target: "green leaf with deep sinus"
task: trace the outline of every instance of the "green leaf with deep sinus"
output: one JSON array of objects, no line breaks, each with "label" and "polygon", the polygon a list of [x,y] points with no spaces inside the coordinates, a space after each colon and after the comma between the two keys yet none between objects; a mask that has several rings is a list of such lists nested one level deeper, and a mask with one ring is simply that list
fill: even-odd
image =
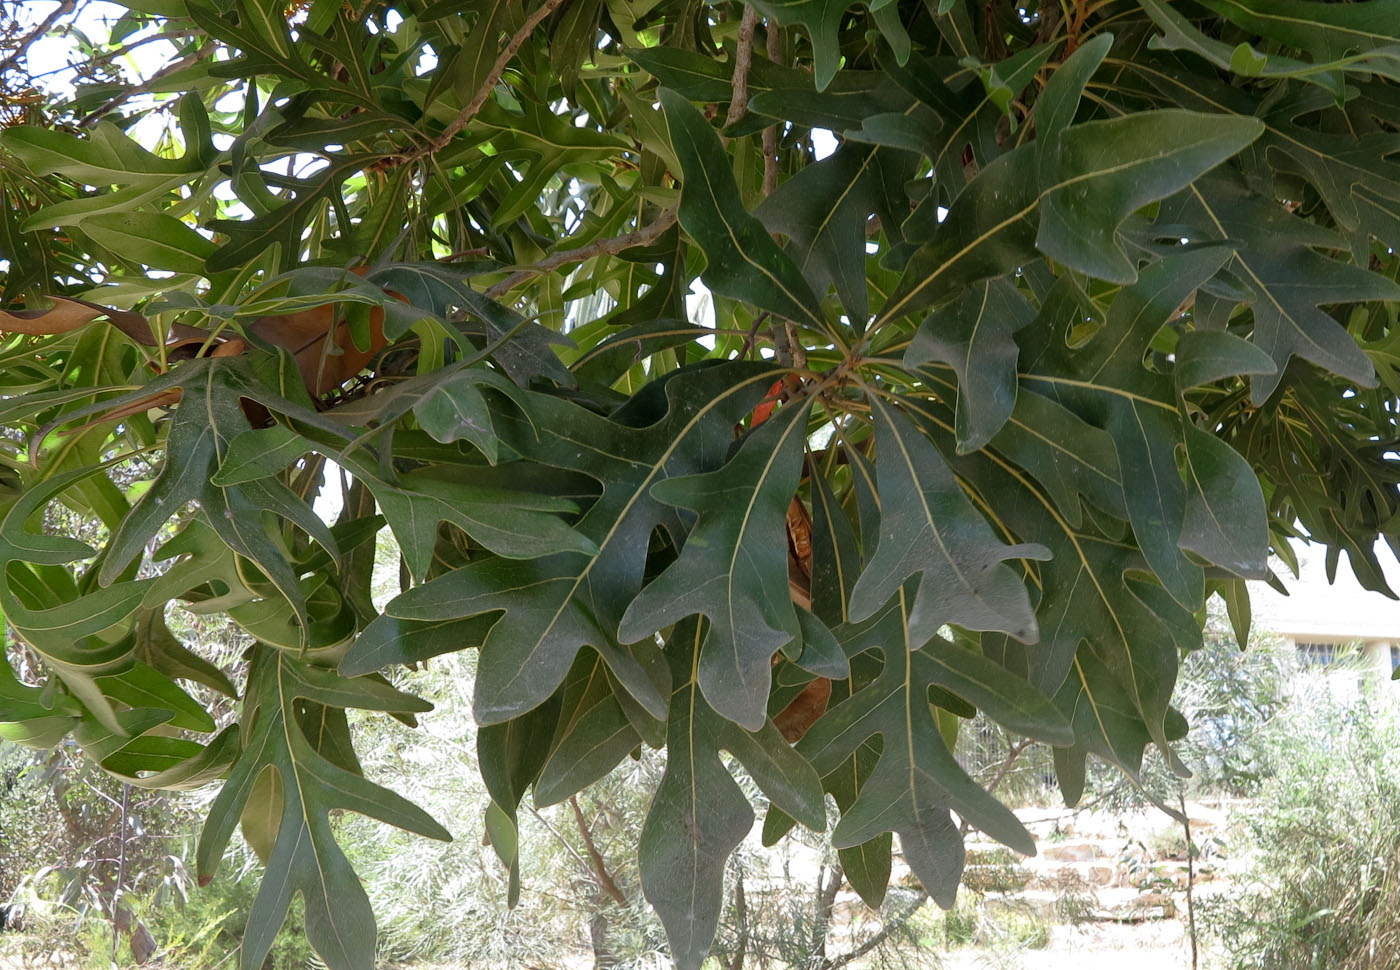
[{"label": "green leaf with deep sinus", "polygon": [[790,403],[749,435],[734,457],[720,469],[705,474],[669,479],[652,486],[651,496],[668,504],[698,511],[700,519],[687,536],[680,557],[638,595],[622,618],[618,635],[623,642],[636,642],[690,615],[703,614],[709,619],[698,662],[698,681],[709,705],[719,714],[753,731],[765,723],[772,655],[800,635],[783,564],[786,560],[786,513],[800,478],[808,406]]},{"label": "green leaf with deep sinus", "polygon": [[1014,282],[1005,278],[974,284],[962,299],[936,311],[920,326],[904,356],[905,364],[914,367],[935,360],[952,368],[958,379],[956,421],[960,453],[980,449],[1002,428],[1014,409],[1018,383],[1016,367],[1019,352],[1012,335],[1035,319],[1035,310],[1017,290]]},{"label": "green leaf with deep sinus", "polygon": [[[260,967],[282,925],[295,892],[304,898],[307,937],[328,965],[354,970],[370,970],[374,965],[376,930],[369,900],[331,830],[330,811],[350,810],[428,837],[449,841],[452,836],[428,815],[398,795],[368,781],[317,746],[307,734],[299,716],[308,703],[336,710],[346,707],[395,712],[425,711],[432,705],[367,678],[348,679],[279,651],[256,647],[245,699],[245,723],[253,725],[224,785],[211,806],[196,852],[201,883],[213,877],[234,829],[254,793],[269,799],[259,810],[270,817],[268,833],[273,839],[262,884],[249,912],[247,929],[242,941],[240,968],[250,970]],[[277,785],[258,784],[268,771],[277,774]]]},{"label": "green leaf with deep sinus", "polygon": [[1072,126],[1062,133],[1055,165],[1043,169],[1033,143],[1010,151],[989,164],[951,204],[947,218],[935,228],[929,240],[914,253],[881,316],[881,320],[943,302],[967,284],[1010,272],[1030,259],[1036,249],[1076,270],[1111,281],[1132,282],[1138,271],[1123,250],[1118,228],[1135,209],[1173,194],[1253,141],[1264,129],[1256,119],[1165,108]]},{"label": "green leaf with deep sinus", "polygon": [[715,132],[687,99],[663,87],[659,94],[675,151],[681,162],[683,183],[678,213],[681,226],[703,249],[709,262],[702,278],[714,292],[757,305],[787,319],[821,330],[827,328],[818,310],[818,301],[792,259],[774,243],[762,222],[744,209],[725,153]]},{"label": "green leaf with deep sinus", "polygon": [[302,588],[287,559],[286,545],[274,539],[262,520],[269,511],[301,529],[337,557],[337,546],[327,527],[306,503],[277,478],[265,477],[222,488],[212,482],[236,436],[251,429],[241,404],[248,387],[237,360],[216,358],[189,361],[172,374],[181,389],[181,399],[172,416],[162,472],[112,537],[99,576],[110,582],[143,550],[169,518],[190,502],[197,503],[202,518],[228,547],[257,566],[289,602],[303,628],[308,621]]},{"label": "green leaf with deep sinus", "polygon": [[1207,178],[1180,199],[1178,212],[1197,238],[1227,240],[1237,248],[1231,268],[1252,293],[1253,342],[1273,359],[1277,369],[1251,377],[1251,400],[1258,406],[1274,391],[1291,356],[1296,355],[1363,386],[1375,386],[1375,368],[1345,327],[1319,306],[1367,300],[1400,300],[1400,285],[1364,267],[1344,262],[1319,250],[1341,249],[1341,241],[1327,229],[1299,218],[1250,191],[1238,177]]},{"label": "green leaf with deep sinus", "polygon": [[[819,91],[825,91],[839,71],[841,59],[839,30],[850,6],[847,0],[760,0],[755,5],[756,9],[784,26],[801,25],[808,30],[813,51],[815,88]],[[878,10],[894,11],[888,1],[870,0],[863,4],[876,13],[876,23],[894,49],[903,51],[902,62],[908,54],[908,38],[899,19],[878,16]]]},{"label": "green leaf with deep sinus", "polygon": [[863,329],[869,313],[865,244],[869,218],[874,215],[893,233],[901,221],[900,204],[907,205],[903,185],[914,175],[917,155],[882,146],[847,143],[826,159],[811,164],[781,184],[754,211],[769,229],[789,237],[787,250],[819,297],[824,296],[833,282],[846,312],[858,330]]},{"label": "green leaf with deep sinus", "polygon": [[[887,832],[898,834],[905,859],[917,878],[938,904],[948,909],[954,901],[964,857],[962,837],[948,815],[950,808],[986,834],[1025,854],[1034,854],[1034,842],[1012,813],[969,778],[948,749],[928,697],[932,687],[955,679],[945,661],[962,649],[938,637],[920,647],[906,639],[909,599],[904,589],[871,620],[835,631],[852,654],[878,647],[885,660],[876,678],[828,710],[796,746],[830,788],[841,784],[868,743],[877,736],[881,740],[880,756],[832,835],[837,849],[863,846]],[[1043,737],[1064,740],[1066,726],[1045,697],[1023,683],[1013,689],[1033,709]]]},{"label": "green leaf with deep sinus", "polygon": [[894,406],[878,398],[870,399],[876,420],[877,472],[881,506],[879,535],[871,556],[850,594],[850,615],[855,622],[870,618],[913,576],[921,580],[908,611],[908,638],[913,648],[929,640],[944,623],[976,630],[1000,630],[1030,644],[1039,636],[1027,591],[1014,571],[1003,564],[1008,560],[1045,558],[1047,551],[1038,545],[1008,545],[998,540],[984,518],[974,509],[933,445]]},{"label": "green leaf with deep sinus", "polygon": [[699,683],[704,621],[691,617],[677,626],[666,648],[674,684],[667,727],[667,747],[671,753],[642,830],[639,856],[643,891],[665,926],[675,964],[682,970],[698,970],[707,954],[724,905],[724,872],[730,855],[749,831],[755,818],[747,800],[720,756],[721,749],[730,751],[768,798],[814,832],[825,828],[825,808],[817,775],[765,717],[758,730],[750,731],[715,713],[702,694]]},{"label": "green leaf with deep sinus", "polygon": [[[626,609],[642,587],[648,544],[655,528],[665,528],[678,544],[688,529],[679,512],[654,498],[650,488],[661,480],[713,470],[722,464],[736,425],[762,397],[775,373],[768,365],[733,363],[675,375],[633,399],[647,402],[646,420],[633,414],[627,423],[600,416],[578,405],[549,395],[521,393],[493,419],[504,441],[517,452],[537,462],[590,475],[599,481],[603,492],[574,527],[597,545],[596,554],[565,553],[534,560],[478,559],[399,596],[386,607],[386,614],[408,620],[438,620],[503,612],[481,647],[473,707],[479,723],[498,723],[528,711],[548,698],[565,678],[579,649],[586,645],[598,651],[622,685],[658,719],[666,704],[633,655],[618,641],[617,628]],[[345,660],[351,670],[365,670],[354,649]]]},{"label": "green leaf with deep sinus", "polygon": [[[1053,555],[1036,569],[1040,594],[1035,610],[1043,638],[1030,649],[1004,635],[982,634],[984,654],[1057,700],[1057,705],[1075,727],[1075,743],[1066,750],[1066,765],[1082,765],[1086,753],[1112,754],[1127,771],[1137,770],[1145,744],[1156,742],[1171,766],[1182,767],[1169,745],[1169,704],[1181,651],[1200,645],[1200,632],[1193,615],[1153,583],[1126,581],[1126,574],[1146,572],[1145,560],[1129,545],[1101,534],[1088,525],[1073,528],[1026,475],[1002,457],[985,450],[953,460],[956,471],[977,493],[1015,496],[998,506],[1000,521],[1015,535],[1047,546]],[[952,442],[952,414],[938,405],[919,403],[916,413],[921,426],[939,441]],[[1099,676],[1107,677],[1117,701],[1101,696],[1091,686]],[[1081,651],[1092,653],[1093,677],[1082,672]],[[1107,716],[1111,704],[1117,713]]]}]

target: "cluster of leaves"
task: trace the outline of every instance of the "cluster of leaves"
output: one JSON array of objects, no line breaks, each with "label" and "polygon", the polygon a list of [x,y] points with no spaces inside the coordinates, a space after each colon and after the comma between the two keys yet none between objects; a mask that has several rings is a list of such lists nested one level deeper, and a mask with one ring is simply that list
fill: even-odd
[{"label": "cluster of leaves", "polygon": [[[644,745],[667,749],[667,768],[639,840],[641,880],[681,967],[698,967],[716,931],[725,863],[755,819],[721,752],[728,752],[769,800],[764,838],[825,824],[827,793],[841,809],[834,836],[849,883],[873,906],[886,893],[893,837],[929,894],[950,906],[964,861],[957,818],[1028,854],[1034,843],[1013,814],[965,773],[950,752],[960,721],[980,710],[1013,732],[1050,743],[1065,798],[1079,797],[1089,753],[1134,772],[1149,744],[1166,756],[1188,727],[1170,705],[1180,655],[1199,646],[1206,596],[1222,594],[1240,631],[1249,625],[1246,586],[1297,535],[1323,542],[1371,588],[1387,591],[1372,548],[1400,511],[1394,462],[1400,171],[1400,4],[1273,0],[1006,2],[883,0],[853,7],[796,0],[404,0],[391,4],[314,0],[291,12],[271,0],[131,0],[107,48],[141,30],[163,35],[179,56],[140,86],[82,85],[0,135],[0,306],[4,505],[0,528],[0,609],[48,680],[25,684],[0,665],[0,736],[42,747],[71,736],[103,768],[136,787],[221,785],[196,860],[208,879],[239,823],[268,868],[249,919],[242,966],[257,967],[297,893],[311,943],[334,970],[370,966],[375,922],[328,819],[348,809],[439,839],[449,834],[424,811],[362,777],[345,710],[383,711],[407,723],[427,707],[383,675],[454,650],[480,650],[474,701],[489,836],[518,893],[517,809],[564,801]],[[244,684],[189,650],[164,625],[170,602],[227,615],[254,639]],[[376,534],[387,527],[401,548],[405,590],[380,611],[369,594]],[[99,547],[37,529],[54,501],[103,524]],[[219,734],[182,679],[237,697],[241,723]],[[327,526],[310,504],[327,479],[343,486],[340,519]],[[159,473],[125,489],[108,472],[150,457]],[[133,126],[169,109],[162,143],[143,147]],[[686,313],[697,279],[713,298],[704,320]]]}]

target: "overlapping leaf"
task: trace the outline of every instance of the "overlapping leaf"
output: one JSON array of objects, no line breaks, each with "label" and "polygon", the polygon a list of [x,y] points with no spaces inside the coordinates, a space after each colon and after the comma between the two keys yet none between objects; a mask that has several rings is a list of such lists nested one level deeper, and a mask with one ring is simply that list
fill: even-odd
[{"label": "overlapping leaf", "polygon": [[240,818],[256,818],[253,840],[266,851],[266,873],[249,915],[239,963],[246,970],[258,968],[274,942],[295,893],[303,896],[308,938],[322,958],[335,967],[372,968],[375,951],[375,920],[364,891],[331,832],[330,811],[351,810],[428,837],[451,840],[442,826],[403,798],[364,779],[338,746],[307,731],[307,723],[317,724],[323,711],[335,712],[346,707],[397,712],[425,711],[431,705],[368,678],[348,679],[275,650],[257,649],[245,697],[245,718],[251,729],[201,832],[196,860],[201,881],[211,878]]},{"label": "overlapping leaf", "polygon": [[1030,644],[1039,637],[1031,605],[1018,576],[1004,564],[1007,560],[1044,557],[1045,549],[1032,545],[1009,546],[1001,542],[963,494],[938,453],[918,430],[889,403],[876,399],[871,404],[875,412],[879,457],[877,471],[881,508],[878,538],[869,552],[869,559],[850,593],[850,617],[861,622],[875,615],[912,578],[919,580],[906,609],[910,648],[928,641],[942,625],[952,624],[976,630],[1000,630]]},{"label": "overlapping leaf", "polygon": [[649,810],[639,843],[643,890],[665,926],[674,961],[682,970],[698,970],[707,954],[723,907],[723,880],[727,859],[751,828],[754,817],[746,798],[720,757],[720,749],[730,751],[768,798],[811,830],[825,829],[825,811],[817,776],[810,765],[795,753],[771,722],[767,719],[753,732],[718,714],[707,702],[701,691],[704,622],[693,618],[678,624],[666,648],[673,679],[666,736],[667,749],[672,753]]},{"label": "overlapping leaf", "polygon": [[697,512],[698,520],[688,534],[680,556],[633,600],[621,619],[618,635],[624,642],[636,642],[690,615],[703,614],[709,619],[697,662],[697,680],[709,706],[722,716],[750,730],[759,730],[766,719],[765,709],[770,691],[770,663],[775,652],[801,636],[784,568],[786,560],[786,513],[799,481],[808,407],[793,403],[750,433],[734,457],[720,470],[682,478],[670,478],[651,487],[653,499]]},{"label": "overlapping leaf", "polygon": [[1006,273],[1029,259],[1037,249],[1073,268],[1111,281],[1132,282],[1137,273],[1118,236],[1119,228],[1133,209],[1171,195],[1251,142],[1264,130],[1256,120],[1167,109],[1072,126],[1063,132],[1052,168],[1043,167],[1033,145],[1023,146],[1001,156],[985,168],[952,203],[946,220],[934,229],[929,240],[911,256],[900,283],[882,313],[882,320],[942,302],[964,285]]},{"label": "overlapping leaf", "polygon": [[[1075,744],[1056,757],[1082,774],[1083,757],[1091,750],[1101,754],[1118,752],[1115,761],[1134,770],[1149,738],[1163,749],[1170,763],[1178,764],[1169,746],[1175,716],[1168,709],[1177,669],[1179,651],[1198,644],[1200,633],[1192,614],[1153,584],[1125,583],[1125,574],[1146,568],[1138,552],[1090,529],[1072,527],[1027,477],[1005,460],[983,452],[958,460],[954,467],[982,492],[1016,497],[998,512],[1003,524],[1020,538],[1041,542],[1053,555],[1037,569],[1040,598],[1035,608],[1043,639],[1031,651],[1006,636],[983,634],[984,650],[1006,668],[1025,675],[1034,686],[1056,697],[1057,705],[1075,725]],[[1086,664],[1108,671],[1115,697],[1122,698],[1114,718],[1094,713],[1110,703],[1092,690],[1093,679],[1084,672]],[[923,427],[951,442],[951,421],[934,408],[922,406]],[[1134,727],[1126,736],[1121,729],[1124,719]],[[1077,790],[1067,785],[1066,797],[1077,798]],[[1087,651],[1094,656],[1091,662],[1080,656]]]},{"label": "overlapping leaf", "polygon": [[[683,967],[702,962],[721,914],[725,860],[753,821],[721,752],[728,751],[773,800],[764,839],[823,821],[819,783],[841,810],[837,851],[852,888],[878,906],[891,874],[892,832],[934,898],[950,903],[963,854],[951,813],[1024,851],[1027,834],[949,753],[957,718],[982,710],[1012,732],[1051,741],[1064,794],[1079,797],[1090,752],[1134,772],[1148,743],[1167,751],[1185,727],[1170,705],[1180,655],[1198,644],[1202,599],[1222,590],[1237,626],[1248,625],[1243,583],[1300,533],[1347,553],[1362,584],[1387,589],[1374,544],[1400,521],[1400,474],[1394,467],[1400,155],[1396,1],[1206,0],[1192,7],[1114,1],[1068,18],[951,3],[762,0],[752,44],[730,12],[702,4],[567,3],[526,36],[519,4],[437,2],[400,21],[318,0],[293,25],[273,0],[145,4],[149,13],[183,18],[182,65],[153,82],[180,99],[180,147],[139,148],[145,104],[86,91],[41,116],[79,119],[80,135],[20,124],[0,133],[0,246],[7,254],[0,359],[12,452],[0,474],[0,608],[41,664],[42,690],[0,673],[0,736],[38,745],[71,738],[103,769],[138,787],[193,787],[229,773],[201,850],[206,875],[235,823],[269,862],[243,958],[258,963],[294,892],[306,895],[312,939],[333,970],[365,966],[375,945],[364,897],[330,836],[328,812],[359,809],[441,837],[432,821],[360,779],[344,707],[414,709],[377,678],[347,675],[477,647],[478,756],[491,798],[485,829],[517,896],[528,873],[517,817],[532,788],[539,808],[569,798],[644,744],[666,748],[667,771],[641,839],[643,882]],[[176,681],[231,691],[234,680],[172,637],[162,618],[169,600],[229,616],[258,641],[241,724],[206,741],[212,722]],[[374,537],[388,520],[413,586],[380,614],[369,596]],[[44,507],[58,500],[112,530],[104,549],[38,532]],[[326,460],[353,484],[334,528],[310,510]],[[787,747],[774,725],[801,695],[814,704]],[[719,136],[713,120],[747,88],[749,109]],[[236,86],[247,95],[242,113],[206,110]],[[179,514],[147,580],[136,572]],[[679,197],[678,226],[648,228]]]},{"label": "overlapping leaf", "polygon": [[[799,742],[797,749],[823,777],[823,784],[842,801],[842,819],[832,838],[838,847],[849,850],[864,846],[877,870],[881,833],[898,833],[905,858],[923,885],[940,905],[951,906],[962,870],[963,840],[949,817],[949,808],[980,829],[1022,852],[1033,853],[1034,844],[1012,814],[967,777],[947,748],[928,697],[935,686],[978,704],[1013,730],[1061,743],[1069,739],[1066,723],[1044,695],[987,660],[926,631],[917,639],[911,621],[911,603],[926,580],[902,587],[869,618],[838,623],[833,629],[853,663],[849,696],[830,708]],[[847,598],[854,603],[854,578],[860,571],[860,559],[846,514],[818,494],[820,568],[827,597],[813,604],[834,620]],[[866,650],[879,650],[884,661],[874,678],[860,675],[856,662]],[[845,856],[865,869],[865,857],[848,851]],[[881,512],[894,497],[881,495]]]},{"label": "overlapping leaf", "polygon": [[1204,239],[1229,239],[1238,247],[1232,268],[1249,293],[1254,326],[1253,342],[1271,356],[1278,368],[1272,373],[1252,379],[1252,400],[1259,405],[1273,392],[1291,356],[1296,355],[1361,385],[1374,384],[1374,367],[1343,326],[1321,309],[1318,305],[1369,300],[1400,300],[1400,285],[1368,270],[1324,255],[1317,249],[1339,249],[1341,241],[1321,227],[1300,220],[1249,191],[1236,180],[1211,177],[1181,200],[1180,218]]},{"label": "overlapping leaf", "polygon": [[714,132],[689,102],[673,92],[662,89],[661,96],[673,147],[682,165],[684,179],[679,210],[680,223],[705,251],[708,262],[703,278],[713,291],[750,301],[785,318],[822,330],[826,327],[818,309],[818,301],[791,258],[773,242],[763,224],[743,208],[725,154]]},{"label": "overlapping leaf", "polygon": [[847,144],[829,158],[806,167],[785,182],[757,208],[755,215],[771,230],[789,236],[788,251],[817,295],[823,296],[833,282],[850,319],[861,330],[868,316],[865,245],[869,220],[874,216],[893,235],[902,217],[898,209],[904,193],[903,184],[911,178],[916,159],[912,154],[878,146]]},{"label": "overlapping leaf", "polygon": [[[755,5],[759,10],[783,25],[801,24],[809,33],[814,54],[815,87],[819,91],[825,91],[837,73],[840,63],[839,31],[850,5],[844,0],[761,0]],[[879,0],[866,3],[876,24],[894,50],[901,52],[901,62],[908,56],[909,38],[898,15],[896,6]]]},{"label": "overlapping leaf", "polygon": [[956,417],[960,452],[975,450],[986,444],[1010,418],[1016,404],[1018,349],[1011,335],[1035,319],[1035,310],[1007,279],[974,284],[965,298],[932,314],[924,321],[905,354],[905,364],[914,367],[935,360],[952,368],[958,377],[958,399]]},{"label": "overlapping leaf", "polygon": [[[768,367],[731,364],[674,376],[634,399],[661,412],[636,414],[640,407],[606,418],[563,400],[542,395],[517,395],[512,403],[525,411],[496,414],[496,426],[509,447],[535,461],[589,475],[599,482],[603,491],[575,528],[599,548],[596,554],[566,553],[528,562],[483,558],[397,597],[385,610],[391,616],[413,621],[438,620],[505,611],[482,645],[475,695],[476,716],[483,723],[497,723],[532,709],[551,695],[564,678],[581,646],[597,649],[621,683],[658,718],[666,702],[617,637],[617,624],[643,584],[647,546],[654,528],[664,527],[677,542],[687,531],[678,512],[660,503],[649,491],[660,480],[716,469],[732,440],[734,424],[758,401],[772,378]],[[357,650],[346,659],[349,670],[366,670]]]}]

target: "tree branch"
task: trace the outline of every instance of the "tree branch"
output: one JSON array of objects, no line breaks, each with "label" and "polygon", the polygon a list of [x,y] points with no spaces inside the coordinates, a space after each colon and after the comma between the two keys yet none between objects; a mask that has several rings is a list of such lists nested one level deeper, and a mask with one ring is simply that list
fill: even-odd
[{"label": "tree branch", "polygon": [[752,60],[752,46],[758,19],[757,11],[752,5],[746,4],[742,16],[738,33],[734,69],[732,79],[732,96],[724,124],[726,129],[741,119],[747,111],[749,101],[748,78]]},{"label": "tree branch", "polygon": [[571,795],[569,802],[573,810],[578,828],[593,868],[594,874],[601,889],[618,904],[624,907],[628,906],[628,901],[608,871],[604,860],[595,844],[576,797]]},{"label": "tree branch", "polygon": [[476,93],[455,119],[447,126],[439,136],[424,146],[402,155],[395,159],[398,163],[407,163],[437,152],[447,145],[469,124],[484,105],[512,59],[537,26],[558,8],[564,0],[546,0],[541,6],[527,16],[523,24],[509,40],[501,51],[488,74]]},{"label": "tree branch", "polygon": [[76,6],[76,0],[64,0],[41,22],[18,42],[13,52],[0,62],[0,74],[16,66],[20,58],[26,54],[29,46],[48,32],[59,19],[72,13]]},{"label": "tree branch", "polygon": [[826,963],[826,943],[829,932],[836,897],[844,881],[844,872],[839,861],[828,870],[824,865],[818,875],[818,887],[816,912],[812,933],[811,948],[814,962],[818,967]]},{"label": "tree branch", "polygon": [[673,207],[666,210],[649,225],[630,233],[597,241],[582,247],[558,251],[538,262],[522,268],[488,289],[485,294],[488,298],[497,299],[528,279],[554,270],[570,263],[580,262],[600,255],[612,255],[635,247],[648,245],[660,237],[677,221],[677,209]]},{"label": "tree branch", "polygon": [[926,893],[920,892],[909,906],[903,911],[883,924],[881,930],[872,937],[853,950],[823,963],[822,970],[836,970],[864,956],[881,945],[893,934],[903,928],[910,918],[921,908],[928,897]]},{"label": "tree branch", "polygon": [[1028,738],[1015,743],[1009,744],[1007,756],[995,774],[986,787],[987,792],[991,793],[996,789],[1009,773],[1015,762],[1023,752],[1029,748],[1033,742]]},{"label": "tree branch", "polygon": [[211,44],[188,56],[166,66],[141,83],[123,88],[119,94],[101,107],[84,117],[77,124],[79,128],[89,126],[132,98],[146,93],[161,80],[178,71],[191,66],[213,55],[216,48]]},{"label": "tree branch", "polygon": [[93,57],[89,63],[94,64],[105,64],[124,56],[136,49],[150,43],[161,41],[173,42],[173,38],[193,36],[197,31],[193,30],[169,29],[156,34],[140,38],[115,49]]},{"label": "tree branch", "polygon": [[[1021,754],[1031,746],[1033,742],[1030,738],[1026,738],[1014,743],[1008,740],[1008,754],[993,777],[985,787],[989,795],[1002,783]],[[964,837],[971,829],[971,824],[964,819],[959,830]]]},{"label": "tree branch", "polygon": [[742,970],[749,940],[750,932],[742,872],[736,872],[734,888],[734,902],[736,918],[738,925],[738,934],[734,953],[727,966],[727,970]]},{"label": "tree branch", "polygon": [[[762,145],[764,161],[763,192],[765,197],[771,195],[777,187],[778,173],[778,125],[771,125],[762,131]],[[770,16],[766,26],[766,48],[769,58],[775,63],[780,63],[783,55],[783,40],[781,29]]]},{"label": "tree branch", "polygon": [[1198,970],[1198,946],[1197,931],[1194,907],[1194,886],[1195,870],[1194,866],[1195,848],[1192,841],[1189,815],[1183,791],[1178,796],[1186,844],[1187,860],[1187,870],[1186,897],[1191,950],[1191,970]]}]

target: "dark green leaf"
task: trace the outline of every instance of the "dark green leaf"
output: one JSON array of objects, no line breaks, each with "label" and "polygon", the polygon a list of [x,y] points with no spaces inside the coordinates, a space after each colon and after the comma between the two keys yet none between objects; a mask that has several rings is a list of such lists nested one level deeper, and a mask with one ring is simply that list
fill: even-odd
[{"label": "dark green leaf", "polygon": [[679,216],[680,224],[705,252],[709,263],[702,278],[714,292],[751,302],[780,316],[822,330],[827,328],[818,311],[818,301],[792,260],[771,239],[762,222],[744,209],[718,137],[697,110],[678,94],[662,89],[661,96],[672,143],[684,171]]},{"label": "dark green leaf", "polygon": [[881,512],[879,539],[864,570],[850,592],[850,617],[858,623],[876,614],[911,576],[921,579],[908,610],[908,638],[912,649],[930,640],[941,626],[949,623],[977,630],[1002,630],[1029,644],[1038,638],[1034,614],[1023,585],[1013,571],[1002,564],[1008,560],[1045,557],[1048,551],[1036,545],[1009,546],[1000,542],[963,493],[934,446],[890,404],[873,399],[880,457],[877,467]]},{"label": "dark green leaf", "polygon": [[799,482],[808,408],[789,404],[748,436],[732,460],[716,471],[682,478],[670,478],[651,487],[652,497],[667,504],[697,511],[700,518],[687,537],[680,557],[638,595],[622,617],[618,635],[623,642],[635,642],[696,613],[709,617],[698,660],[698,681],[708,704],[720,715],[754,731],[763,726],[770,684],[769,673],[772,655],[800,635],[798,619],[792,605],[783,564],[786,558],[785,525],[787,510]]}]

